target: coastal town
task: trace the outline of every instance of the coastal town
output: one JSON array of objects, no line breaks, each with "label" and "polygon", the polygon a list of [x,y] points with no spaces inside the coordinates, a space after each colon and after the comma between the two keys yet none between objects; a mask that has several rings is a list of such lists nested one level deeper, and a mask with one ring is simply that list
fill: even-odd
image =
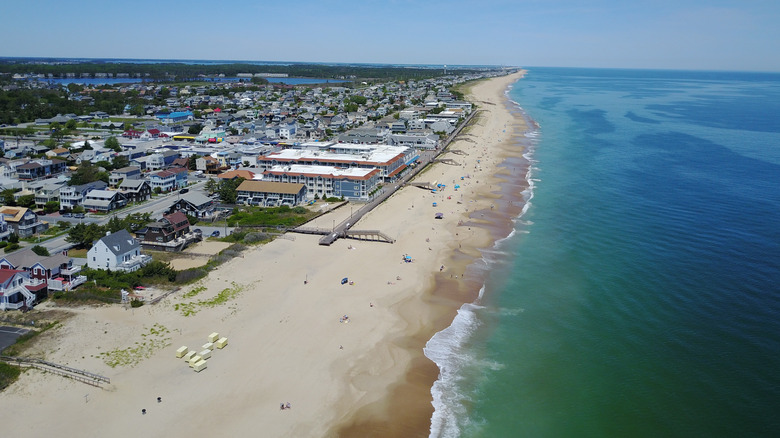
[{"label": "coastal town", "polygon": [[[67,113],[2,128],[7,135],[0,139],[0,182],[3,197],[0,212],[0,240],[6,255],[0,261],[0,268],[15,273],[3,283],[15,285],[0,292],[0,308],[28,310],[55,291],[69,291],[86,282],[82,268],[132,272],[154,259],[146,251],[180,251],[204,238],[219,239],[214,223],[224,223],[237,207],[301,207],[319,211],[318,200],[353,203],[359,208],[394,186],[415,167],[428,162],[441,151],[450,135],[473,114],[474,105],[455,93],[457,84],[507,73],[498,69],[478,73],[454,74],[421,80],[398,81],[373,85],[344,83],[301,86],[268,83],[259,87],[239,80],[266,75],[238,74],[239,81],[190,86],[147,83],[121,84],[100,86],[77,86],[75,75],[65,75],[74,81],[70,86],[47,82],[43,75],[14,75],[12,83],[2,86],[7,93],[20,88],[57,88],[67,90],[68,101],[91,102],[94,95],[109,92],[143,97],[149,103],[138,109],[126,104],[122,115],[95,111],[83,114]],[[105,225],[111,218],[123,218],[130,214],[146,218],[112,236],[109,232],[94,241],[73,239],[74,229],[89,224]],[[127,242],[110,257],[69,257],[69,250],[78,246],[88,249],[114,241]],[[211,225],[207,236],[194,224]],[[109,76],[97,73],[95,80]]]},{"label": "coastal town", "polygon": [[[523,70],[497,68],[465,72],[438,72],[430,77],[291,85],[242,79],[178,85],[152,82],[81,86],[24,78],[6,78],[7,96],[18,98],[31,90],[61,93],[49,113],[19,110],[13,123],[2,127],[2,233],[0,264],[1,409],[16,419],[8,431],[18,437],[51,432],[75,433],[90,416],[113,419],[96,425],[99,435],[181,435],[216,429],[203,397],[224,404],[220,432],[244,436],[261,423],[269,436],[364,436],[359,422],[390,419],[400,409],[416,421],[391,427],[425,428],[431,417],[431,382],[436,379],[437,366],[423,355],[423,341],[446,326],[459,305],[475,298],[481,274],[469,271],[480,250],[507,233],[522,206],[526,182],[522,168],[507,182],[499,165],[523,150],[508,138],[529,128],[511,114],[503,91],[522,76]],[[424,375],[410,397],[376,409],[380,393],[392,401],[395,384],[411,375]],[[30,405],[52,421],[29,428]],[[100,103],[107,93],[119,104],[117,112]],[[512,193],[502,202],[495,198],[499,183]],[[137,105],[142,89],[150,107]],[[121,89],[138,91],[120,100]],[[51,111],[69,105],[79,111]]]}]

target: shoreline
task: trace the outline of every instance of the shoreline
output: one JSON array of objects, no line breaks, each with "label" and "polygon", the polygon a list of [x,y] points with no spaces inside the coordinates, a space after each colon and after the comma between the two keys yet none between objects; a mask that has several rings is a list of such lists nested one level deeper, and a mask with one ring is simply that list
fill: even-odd
[{"label": "shoreline", "polygon": [[[473,88],[469,91],[469,100],[473,102],[482,99],[480,109],[488,108],[499,112],[504,111],[511,119],[508,131],[499,141],[501,148],[497,151],[491,148],[489,153],[497,153],[492,168],[495,172],[487,178],[487,187],[477,192],[477,198],[490,199],[490,207],[484,204],[467,215],[452,236],[458,245],[453,244],[443,251],[450,253],[446,265],[463,274],[459,280],[440,273],[434,274],[433,284],[422,299],[431,309],[433,321],[409,337],[408,346],[413,354],[403,380],[393,385],[385,399],[359,409],[349,419],[338,426],[333,436],[346,437],[385,436],[412,436],[429,437],[434,409],[431,393],[433,384],[440,378],[440,367],[424,354],[423,349],[430,342],[433,335],[451,326],[460,308],[478,300],[488,272],[479,265],[483,258],[483,252],[509,236],[514,228],[514,220],[522,214],[527,201],[525,191],[529,186],[527,178],[530,164],[524,156],[528,148],[512,141],[529,129],[528,120],[519,116],[514,103],[506,95],[510,87],[524,76],[524,71],[503,85],[497,102],[486,100],[499,108],[484,105],[486,95],[475,96]],[[464,139],[458,139],[449,146],[451,150],[463,145]],[[522,179],[512,177],[517,169],[521,169]],[[461,236],[463,230],[472,232],[470,237]],[[485,119],[495,115],[486,115],[477,115]],[[476,124],[486,121],[477,119]]]},{"label": "shoreline", "polygon": [[[102,389],[37,371],[26,371],[0,398],[0,408],[14,419],[7,432],[15,436],[39,436],[46,433],[83,434],[84,423],[92,426],[89,436],[131,437],[217,433],[244,436],[262,429],[266,436],[350,436],[351,425],[369,425],[381,436],[428,436],[431,417],[431,385],[438,375],[438,368],[421,350],[433,334],[450,325],[460,305],[475,301],[486,272],[474,265],[482,250],[507,235],[522,206],[510,200],[513,172],[507,165],[525,152],[511,141],[525,122],[512,113],[504,91],[520,77],[520,73],[474,84],[470,92],[484,113],[448,148],[465,152],[447,154],[461,165],[434,164],[416,179],[443,182],[448,188],[436,194],[407,185],[361,220],[361,227],[380,230],[396,238],[396,244],[339,240],[329,247],[318,246],[316,237],[301,235],[255,247],[211,272],[207,278],[162,300],[159,304],[135,309],[112,307],[72,309],[73,316],[35,341],[24,354],[111,377],[111,384]],[[205,370],[197,374],[173,354],[182,345],[198,348],[212,331],[230,338],[227,348],[215,351]],[[327,227],[350,216],[345,208],[315,219],[313,226]],[[219,294],[229,290],[236,292],[227,300],[217,301]],[[290,402],[293,409],[280,411],[279,402]],[[354,280],[354,285],[339,285],[344,276]],[[406,253],[414,259],[410,264],[400,260]],[[434,219],[434,212],[444,212],[444,219]],[[349,323],[339,323],[342,315],[349,315]],[[195,314],[184,314],[183,307],[194,309]],[[361,429],[360,436],[371,435],[370,429]],[[215,305],[197,304],[217,300]]]}]

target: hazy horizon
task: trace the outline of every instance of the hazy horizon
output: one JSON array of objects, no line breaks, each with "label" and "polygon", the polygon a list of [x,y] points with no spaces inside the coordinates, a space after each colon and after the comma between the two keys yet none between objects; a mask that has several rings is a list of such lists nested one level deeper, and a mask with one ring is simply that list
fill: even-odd
[{"label": "hazy horizon", "polygon": [[68,3],[43,0],[36,2],[11,2],[0,7],[6,22],[1,34],[6,42],[0,50],[1,57],[211,60],[235,60],[261,62],[289,62],[424,65],[487,65],[780,72],[780,28],[780,3],[763,0],[734,1],[660,0],[644,3],[595,0],[586,4],[572,0],[484,0],[477,5],[463,0],[416,2],[409,0],[343,0],[326,4],[310,0],[261,4],[240,0],[217,4],[200,0],[163,2],[140,0],[128,5],[84,0]]}]

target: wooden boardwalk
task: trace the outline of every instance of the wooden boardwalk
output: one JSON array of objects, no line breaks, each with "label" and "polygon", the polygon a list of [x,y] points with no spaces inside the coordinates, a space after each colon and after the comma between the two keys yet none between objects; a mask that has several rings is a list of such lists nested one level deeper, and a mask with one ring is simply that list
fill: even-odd
[{"label": "wooden boardwalk", "polygon": [[0,356],[0,361],[8,363],[14,363],[20,366],[25,366],[37,368],[47,372],[49,372],[79,381],[93,386],[100,387],[104,383],[110,384],[110,379],[100,375],[54,363],[38,359],[14,357],[8,356]]}]

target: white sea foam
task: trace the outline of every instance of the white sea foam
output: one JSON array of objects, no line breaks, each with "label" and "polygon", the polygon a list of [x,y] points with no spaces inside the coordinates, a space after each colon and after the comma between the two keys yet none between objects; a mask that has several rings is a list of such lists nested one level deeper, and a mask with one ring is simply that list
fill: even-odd
[{"label": "white sea foam", "polygon": [[[469,424],[469,413],[467,408],[468,396],[461,388],[460,382],[467,377],[463,374],[466,367],[476,365],[482,369],[498,371],[504,368],[504,364],[486,360],[478,360],[471,356],[466,346],[481,323],[475,311],[485,308],[479,305],[485,292],[485,286],[483,285],[475,302],[462,305],[450,326],[435,334],[427,343],[423,353],[439,367],[440,373],[431,390],[433,398],[434,413],[431,419],[430,438],[454,438],[460,436],[463,429],[476,424]],[[521,111],[523,117],[532,128],[522,135],[531,141],[523,156],[529,163],[528,170],[525,176],[528,187],[522,193],[525,203],[515,222],[527,227],[534,223],[529,220],[520,221],[530,207],[534,194],[535,182],[541,181],[531,176],[540,169],[532,165],[537,162],[533,159],[536,144],[540,135],[540,125],[526,115],[519,103],[508,98],[511,87],[505,91],[506,98]],[[507,252],[497,250],[518,233],[514,227],[507,236],[496,241],[492,249],[483,251],[481,260],[483,269],[490,269],[492,264],[506,259]],[[499,314],[511,316],[521,313],[523,309],[502,309]],[[527,234],[529,230],[519,230],[521,234]],[[494,255],[505,256],[495,259]]]},{"label": "white sea foam", "polygon": [[514,316],[518,315],[523,312],[524,312],[525,308],[499,308],[497,312],[498,312],[499,315],[506,316]]},{"label": "white sea foam", "polygon": [[[439,367],[440,373],[431,390],[435,410],[431,420],[430,438],[453,438],[459,436],[462,427],[468,415],[467,408],[464,402],[468,401],[466,396],[459,388],[459,381],[463,378],[461,373],[471,359],[464,351],[464,347],[480,324],[474,311],[482,307],[475,304],[467,303],[462,305],[450,326],[434,335],[427,343],[423,353]],[[484,286],[480,291],[480,297],[484,291]]]}]

